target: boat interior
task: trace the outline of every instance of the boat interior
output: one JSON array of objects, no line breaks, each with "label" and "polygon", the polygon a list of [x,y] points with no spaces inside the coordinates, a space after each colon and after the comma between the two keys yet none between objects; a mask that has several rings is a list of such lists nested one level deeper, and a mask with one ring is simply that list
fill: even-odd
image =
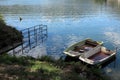
[{"label": "boat interior", "polygon": [[91,49],[97,46],[99,44],[95,41],[86,40],[83,45],[78,46],[80,45],[74,47],[73,51],[83,53],[90,50]]},{"label": "boat interior", "polygon": [[88,54],[87,58],[94,61],[100,60],[109,56],[114,53],[113,51],[109,50],[104,47],[99,47],[101,48],[95,48],[97,49],[92,51],[95,53],[91,54],[89,52],[89,56]]},{"label": "boat interior", "polygon": [[101,51],[89,57],[88,59],[95,61],[100,60],[104,58],[109,56],[109,54],[107,54],[104,52]]}]

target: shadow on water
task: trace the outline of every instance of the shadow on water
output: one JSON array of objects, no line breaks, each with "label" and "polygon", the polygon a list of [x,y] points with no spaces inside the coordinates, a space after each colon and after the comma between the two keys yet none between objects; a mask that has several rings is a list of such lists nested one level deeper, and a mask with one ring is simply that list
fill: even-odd
[{"label": "shadow on water", "polygon": [[65,59],[66,62],[70,62],[75,61],[76,62],[80,61],[78,57],[74,58],[75,57],[66,56]]},{"label": "shadow on water", "polygon": [[114,56],[114,57],[110,59],[104,63],[103,63],[101,67],[104,68],[110,64],[113,63],[115,69],[116,63],[116,56]]}]

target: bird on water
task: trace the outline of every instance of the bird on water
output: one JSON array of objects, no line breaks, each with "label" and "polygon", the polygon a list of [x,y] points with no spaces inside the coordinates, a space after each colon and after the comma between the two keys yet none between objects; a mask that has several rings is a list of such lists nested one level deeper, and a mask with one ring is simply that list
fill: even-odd
[{"label": "bird on water", "polygon": [[22,17],[19,17],[19,20],[22,21]]}]

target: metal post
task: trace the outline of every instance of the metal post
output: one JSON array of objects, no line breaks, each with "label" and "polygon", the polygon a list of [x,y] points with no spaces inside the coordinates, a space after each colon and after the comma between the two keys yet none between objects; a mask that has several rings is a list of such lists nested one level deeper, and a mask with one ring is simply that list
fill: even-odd
[{"label": "metal post", "polygon": [[39,28],[38,37],[39,40],[40,36],[39,38],[40,33],[40,26],[39,24]]},{"label": "metal post", "polygon": [[36,36],[35,29],[35,25],[34,27],[34,42],[36,42]]},{"label": "metal post", "polygon": [[[24,44],[23,39],[21,39],[22,46],[21,44],[22,53],[23,55],[23,42]],[[22,30],[21,33],[23,35]],[[25,36],[23,36],[23,37],[24,37]]]},{"label": "metal post", "polygon": [[36,47],[37,45],[37,28],[36,30]]},{"label": "metal post", "polygon": [[[15,55],[14,44],[14,40],[12,40],[12,45],[13,51],[13,55]],[[13,34],[12,32],[12,39],[14,39],[14,31],[12,29]]]},{"label": "metal post", "polygon": [[23,41],[22,43],[22,55],[23,53]]},{"label": "metal post", "polygon": [[30,36],[30,32],[28,27],[28,36],[29,46],[31,50],[31,45]]},{"label": "metal post", "polygon": [[41,34],[42,44],[43,42],[43,25],[41,28]]},{"label": "metal post", "polygon": [[47,33],[48,35],[47,29],[48,29],[46,24],[46,37],[48,37],[48,36]]},{"label": "metal post", "polygon": [[13,46],[13,55],[15,55],[14,44],[14,42],[12,46]]}]

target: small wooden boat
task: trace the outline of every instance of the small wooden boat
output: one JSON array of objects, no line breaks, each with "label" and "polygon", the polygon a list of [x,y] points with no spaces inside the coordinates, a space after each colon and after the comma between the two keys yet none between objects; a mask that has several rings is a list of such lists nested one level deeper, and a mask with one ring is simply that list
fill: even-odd
[{"label": "small wooden boat", "polygon": [[85,40],[78,42],[72,45],[65,50],[64,51],[63,53],[71,57],[78,57],[79,59],[79,56],[87,52],[93,48],[99,45],[102,45],[104,43],[101,41],[95,41],[91,39],[85,39]]},{"label": "small wooden boat", "polygon": [[99,46],[95,47],[94,49],[92,49],[89,51],[80,56],[79,59],[84,62],[91,65],[101,64],[104,63],[110,59],[114,57],[115,57],[116,53],[116,51],[109,50],[105,47],[101,46]]}]

